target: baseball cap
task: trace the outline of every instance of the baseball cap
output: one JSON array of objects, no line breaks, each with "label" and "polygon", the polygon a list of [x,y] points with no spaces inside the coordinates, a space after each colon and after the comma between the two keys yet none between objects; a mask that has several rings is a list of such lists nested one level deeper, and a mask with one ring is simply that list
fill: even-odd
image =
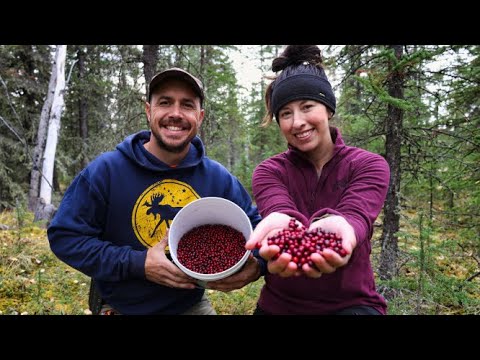
[{"label": "baseball cap", "polygon": [[200,80],[188,72],[180,68],[175,67],[163,71],[156,74],[151,80],[149,85],[149,89],[148,100],[150,101],[153,90],[162,82],[170,78],[174,78],[181,79],[185,81],[190,84],[197,95],[199,96],[201,105],[203,106],[204,96],[203,84]]}]

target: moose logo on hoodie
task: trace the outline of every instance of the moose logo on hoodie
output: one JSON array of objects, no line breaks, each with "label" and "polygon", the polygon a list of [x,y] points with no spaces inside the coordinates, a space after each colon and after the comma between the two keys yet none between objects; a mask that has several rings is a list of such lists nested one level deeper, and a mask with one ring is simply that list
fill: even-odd
[{"label": "moose logo on hoodie", "polygon": [[163,180],[152,185],[142,193],[136,202],[132,214],[132,226],[139,241],[147,247],[152,247],[162,239],[178,211],[192,201],[201,197],[193,190],[191,186],[178,180],[169,179]]}]

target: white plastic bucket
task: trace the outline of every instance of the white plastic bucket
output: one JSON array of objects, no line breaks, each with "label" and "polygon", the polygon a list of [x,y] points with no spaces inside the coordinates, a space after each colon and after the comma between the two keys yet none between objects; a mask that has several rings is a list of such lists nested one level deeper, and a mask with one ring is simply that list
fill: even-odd
[{"label": "white plastic bucket", "polygon": [[227,199],[216,197],[206,197],[193,201],[181,209],[176,215],[172,222],[169,230],[168,243],[170,254],[174,263],[184,272],[193,278],[200,280],[199,284],[203,286],[205,282],[222,279],[235,273],[242,267],[249,257],[250,251],[246,250],[242,258],[233,266],[221,272],[212,274],[204,274],[193,271],[187,268],[178,260],[177,255],[178,244],[182,237],[189,231],[199,226],[208,224],[219,225],[227,225],[237,230],[243,234],[246,240],[248,240],[252,231],[252,226],[246,213],[236,204]]}]

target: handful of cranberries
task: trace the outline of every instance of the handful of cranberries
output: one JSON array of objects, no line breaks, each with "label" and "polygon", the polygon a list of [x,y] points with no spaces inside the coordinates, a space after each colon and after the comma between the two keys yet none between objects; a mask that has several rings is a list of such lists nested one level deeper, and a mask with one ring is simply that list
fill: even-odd
[{"label": "handful of cranberries", "polygon": [[[292,255],[292,260],[300,270],[306,262],[311,267],[316,268],[311,258],[311,254],[316,253],[320,254],[323,250],[328,248],[338,253],[340,256],[344,257],[348,254],[342,246],[342,238],[337,234],[325,231],[320,228],[317,228],[311,231],[300,225],[296,225],[295,218],[291,218],[288,227],[280,231],[275,235],[268,238],[267,241],[268,245],[278,245],[281,251],[272,259],[275,260],[283,253],[288,253]],[[257,243],[257,248],[261,248],[261,243]]]}]

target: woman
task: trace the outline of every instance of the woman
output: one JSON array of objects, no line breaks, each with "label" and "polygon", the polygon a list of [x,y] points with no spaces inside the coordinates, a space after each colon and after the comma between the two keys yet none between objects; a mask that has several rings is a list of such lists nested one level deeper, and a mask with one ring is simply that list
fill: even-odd
[{"label": "woman", "polygon": [[[346,146],[338,129],[328,124],[335,112],[336,104],[335,96],[322,66],[322,59],[319,47],[312,45],[289,45],[280,56],[273,60],[272,70],[278,74],[266,89],[265,100],[267,112],[264,123],[268,125],[275,118],[288,144],[288,150],[264,161],[255,168],[252,180],[253,193],[262,218],[246,245],[249,250],[260,246],[260,255],[268,261],[265,283],[254,314],[386,314],[386,303],[382,296],[376,292],[373,273],[370,262],[371,240],[374,222],[382,208],[388,188],[390,171],[387,162],[380,156],[362,149]],[[343,256],[328,248],[311,255],[311,261],[298,267],[289,253],[280,253],[279,245],[267,245],[267,238],[288,227],[291,218],[311,231],[318,228],[335,233],[342,238]]]}]

